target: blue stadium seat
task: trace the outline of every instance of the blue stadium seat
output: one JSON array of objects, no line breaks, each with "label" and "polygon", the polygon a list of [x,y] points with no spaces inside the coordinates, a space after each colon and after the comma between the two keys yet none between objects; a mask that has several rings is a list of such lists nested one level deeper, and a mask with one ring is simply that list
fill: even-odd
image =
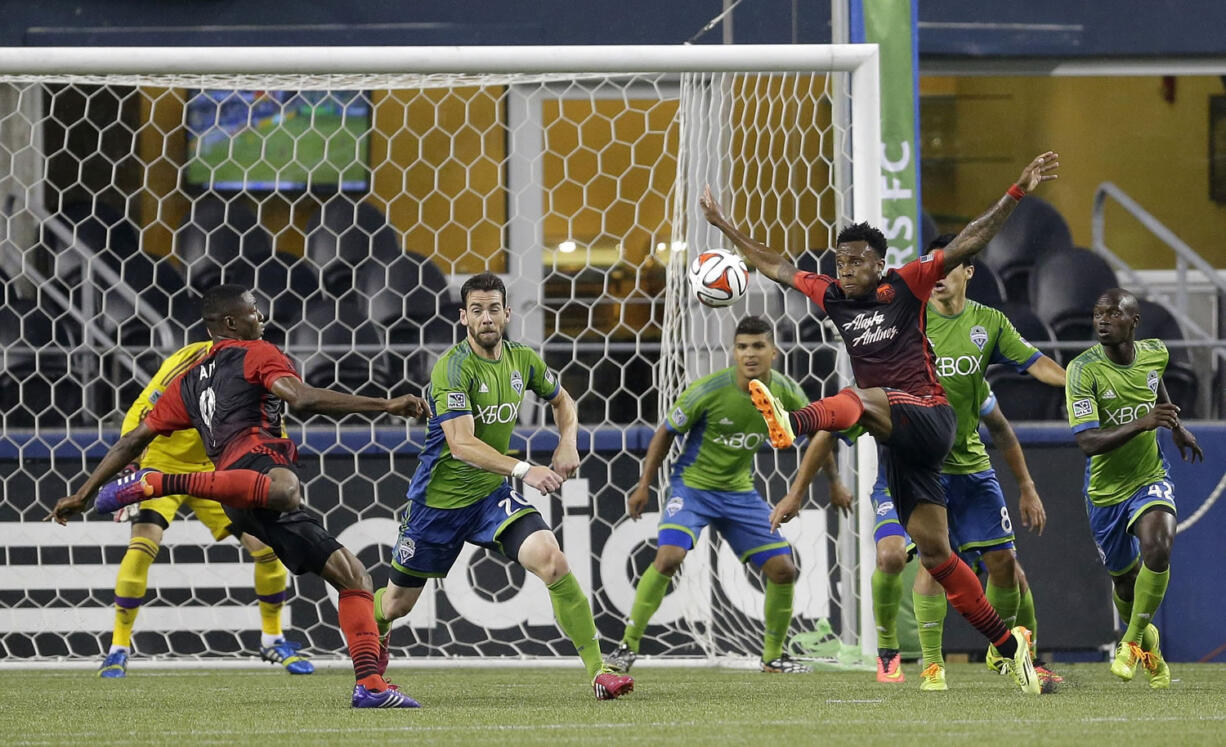
[{"label": "blue stadium seat", "polygon": [[1057,387],[1049,386],[1024,373],[1019,373],[1006,366],[995,366],[990,369],[986,377],[997,399],[999,407],[1008,419],[1020,421],[1053,420],[1061,420],[1064,398],[1064,389]]},{"label": "blue stadium seat", "polygon": [[999,277],[1004,287],[1006,299],[1011,302],[1025,302],[1029,300],[1029,275],[1037,260],[1048,253],[1061,253],[1073,247],[1071,233],[1064,219],[1052,205],[1032,194],[1021,201],[1005,224],[984,250],[983,259]]},{"label": "blue stadium seat", "polygon": [[989,265],[981,261],[976,260],[973,266],[975,271],[967,284],[967,297],[980,303],[995,308],[1000,308],[1005,302],[1004,287]]},{"label": "blue stadium seat", "polygon": [[199,292],[222,282],[229,282],[252,286],[255,280],[255,269],[272,255],[272,240],[266,229],[261,225],[255,212],[242,197],[235,197],[227,201],[214,197],[204,197],[193,202],[189,212],[176,232],[174,254],[183,264],[188,285]]},{"label": "blue stadium seat", "polygon": [[1106,290],[1118,286],[1118,280],[1108,264],[1102,257],[1087,249],[1073,248],[1065,251],[1046,253],[1035,266],[1030,279],[1030,305],[1035,312],[1053,331],[1059,340],[1086,341],[1095,340],[1092,322],[1092,308],[1098,297]]},{"label": "blue stadium seat", "polygon": [[[1139,299],[1139,309],[1141,317],[1135,335],[1137,339],[1157,338],[1167,342],[1172,341],[1181,341],[1185,339],[1182,328],[1170,311],[1162,303],[1145,299]],[[1188,362],[1188,349],[1181,347],[1169,347],[1170,360],[1184,363]]]},{"label": "blue stadium seat", "polygon": [[305,253],[307,258],[318,270],[324,289],[335,297],[342,297],[354,286],[358,267],[372,260],[385,265],[403,254],[399,233],[389,224],[385,215],[376,206],[364,201],[355,201],[348,196],[338,195],[326,202],[308,221]]}]

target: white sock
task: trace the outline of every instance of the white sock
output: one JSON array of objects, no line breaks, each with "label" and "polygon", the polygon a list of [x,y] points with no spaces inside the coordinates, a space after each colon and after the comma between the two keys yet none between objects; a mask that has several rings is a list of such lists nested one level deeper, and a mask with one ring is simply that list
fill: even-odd
[{"label": "white sock", "polygon": [[267,648],[280,643],[285,640],[282,634],[273,635],[262,633],[261,636],[261,647]]},{"label": "white sock", "polygon": [[118,651],[122,651],[126,653],[129,651],[128,647],[116,645],[111,645],[107,655],[113,654]]}]

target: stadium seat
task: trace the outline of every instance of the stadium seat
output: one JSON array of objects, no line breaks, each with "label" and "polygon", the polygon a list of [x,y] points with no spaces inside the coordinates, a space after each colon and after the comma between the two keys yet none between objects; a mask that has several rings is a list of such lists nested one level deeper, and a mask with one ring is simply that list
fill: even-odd
[{"label": "stadium seat", "polygon": [[983,259],[999,277],[1004,287],[1006,299],[1011,302],[1025,302],[1030,300],[1028,282],[1031,269],[1039,258],[1049,253],[1061,253],[1073,247],[1071,233],[1064,219],[1054,207],[1038,197],[1031,195],[1020,202],[1009,219],[985,248]]},{"label": "stadium seat", "polygon": [[199,292],[221,282],[232,282],[251,286],[255,279],[255,268],[272,255],[272,240],[268,233],[260,224],[256,214],[243,199],[237,197],[228,201],[206,196],[193,202],[189,213],[175,234],[174,254],[184,264],[188,285]]},{"label": "stadium seat", "polygon": [[72,335],[78,328],[56,322],[33,300],[10,297],[0,308],[0,350],[5,351],[0,361],[0,425],[7,427],[30,427],[41,424],[62,424],[68,414],[80,414],[84,382],[72,379],[68,361],[69,351],[76,347],[80,340]]},{"label": "stadium seat", "polygon": [[974,264],[974,273],[967,284],[967,297],[980,303],[995,308],[1000,308],[1005,302],[1004,288],[999,279],[989,266],[984,262],[976,260]]},{"label": "stadium seat", "polygon": [[379,209],[366,201],[355,201],[347,196],[339,195],[327,201],[307,223],[306,257],[318,270],[324,288],[335,297],[342,297],[353,287],[358,266],[373,260],[385,265],[403,254],[399,233],[392,227]]},{"label": "stadium seat", "polygon": [[938,226],[930,214],[925,210],[921,210],[920,219],[920,241],[919,248],[921,253],[925,252],[932,241],[940,235],[940,231]]},{"label": "stadium seat", "polygon": [[444,347],[454,343],[457,321],[457,302],[450,292],[446,277],[432,261],[415,253],[406,253],[386,265],[376,262],[362,263],[355,275],[355,287],[360,298],[367,299],[370,319],[380,327],[388,343],[387,365],[403,384],[395,393],[415,392],[428,383],[431,366]]},{"label": "stadium seat", "polygon": [[[1139,298],[1139,307],[1141,318],[1135,333],[1137,339],[1157,338],[1166,341],[1180,341],[1185,340],[1181,326],[1167,307],[1159,302]],[[1170,360],[1186,364],[1188,360],[1188,349],[1183,347],[1169,347]]]},{"label": "stadium seat", "polygon": [[1105,260],[1097,254],[1083,248],[1075,248],[1063,251],[1045,254],[1036,265],[1030,277],[1030,301],[1032,309],[1053,331],[1059,340],[1086,341],[1095,339],[1092,322],[1092,307],[1103,291],[1118,286],[1117,278]]},{"label": "stadium seat", "polygon": [[996,366],[990,369],[986,377],[1002,411],[1007,418],[1018,421],[1047,420],[1057,420],[1061,418],[1061,409],[1064,399],[1064,389],[1057,387],[1049,386],[1024,373],[1019,373],[1006,366]]},{"label": "stadium seat", "polygon": [[364,308],[352,302],[318,300],[311,304],[304,319],[288,331],[286,348],[290,357],[298,363],[298,369],[307,383],[319,387],[337,387],[350,393],[371,396],[386,396],[395,383],[383,355],[386,344],[375,326],[369,322]]},{"label": "stadium seat", "polygon": [[1163,381],[1171,402],[1180,407],[1180,418],[1185,419],[1194,419],[1199,417],[1198,397],[1199,393],[1197,376],[1194,370],[1188,365],[1172,360],[1169,364],[1163,376]]},{"label": "stadium seat", "polygon": [[259,306],[269,317],[264,338],[277,345],[283,344],[286,339],[286,332],[305,318],[307,309],[320,297],[319,278],[313,267],[304,259],[274,252],[255,267],[252,286]]},{"label": "stadium seat", "polygon": [[1057,360],[1061,357],[1051,348],[1044,350],[1044,343],[1055,341],[1055,336],[1052,330],[1026,305],[1018,303],[1005,303],[1000,308],[1020,334],[1033,345]]}]

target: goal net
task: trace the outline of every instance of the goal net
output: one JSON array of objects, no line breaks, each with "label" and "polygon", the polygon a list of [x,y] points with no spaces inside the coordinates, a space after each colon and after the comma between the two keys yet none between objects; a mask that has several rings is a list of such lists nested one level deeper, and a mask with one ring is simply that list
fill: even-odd
[{"label": "goal net", "polygon": [[[808,305],[755,276],[747,299],[726,310],[701,308],[688,294],[684,267],[700,248],[724,245],[696,211],[697,197],[709,183],[734,221],[803,267],[814,268],[840,222],[877,218],[877,68],[875,46],[652,48],[0,49],[0,339],[0,484],[0,650],[7,661],[90,660],[109,646],[116,574],[130,528],[92,513],[63,527],[41,521],[56,500],[76,487],[117,436],[124,412],[164,358],[184,343],[205,338],[198,307],[200,291],[222,281],[250,285],[270,319],[265,337],[286,350],[308,383],[372,396],[422,391],[437,356],[464,336],[457,317],[458,287],[469,274],[489,270],[506,278],[512,315],[508,336],[538,347],[579,405],[581,468],[556,497],[525,492],[553,527],[593,607],[606,646],[619,640],[639,576],[654,555],[658,504],[636,523],[624,514],[649,439],[669,404],[691,380],[727,364],[735,321],[752,312],[774,320],[781,357],[775,364],[817,396],[840,381],[840,346]],[[389,418],[292,419],[289,435],[301,444],[306,503],[383,584],[425,428]],[[259,643],[251,561],[233,539],[215,543],[204,525],[184,513],[167,529],[136,624],[135,653],[177,661],[248,655]],[[394,655],[416,657],[549,657],[574,653],[556,626],[544,585],[498,555],[468,545],[446,579],[432,582],[393,638]],[[643,654],[667,657],[757,657],[762,639],[762,580],[709,531],[690,555],[643,640]],[[862,616],[866,571],[857,561],[870,517],[844,520],[827,510],[823,482],[809,507],[786,528],[800,568],[793,632],[811,631],[825,619],[846,644],[869,643],[872,621]],[[332,589],[310,576],[292,579],[283,623],[319,657],[343,650]],[[513,449],[546,463],[556,440],[543,402],[519,411]],[[791,450],[758,457],[758,485],[772,502],[782,497],[799,457]],[[867,495],[851,449],[840,455],[844,483]],[[667,468],[656,481],[656,497],[666,490]]]}]

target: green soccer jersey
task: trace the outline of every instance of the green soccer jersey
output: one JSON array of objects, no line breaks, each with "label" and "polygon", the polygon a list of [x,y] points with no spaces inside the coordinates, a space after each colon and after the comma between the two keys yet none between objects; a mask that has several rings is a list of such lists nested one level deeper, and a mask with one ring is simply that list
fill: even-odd
[{"label": "green soccer jersey", "polygon": [[[672,479],[694,489],[739,492],[753,490],[752,467],[755,455],[767,438],[768,430],[764,420],[753,404],[749,393],[738,388],[735,368],[727,368],[699,379],[684,390],[669,412],[665,423],[670,430],[685,437],[681,455],[675,462]],[[772,370],[767,388],[791,411],[804,407],[809,401],[797,383],[782,373]]]},{"label": "green soccer jersey", "polygon": [[985,379],[986,368],[991,364],[1000,363],[1011,365],[1020,372],[1026,370],[1041,354],[1021,336],[1002,312],[968,299],[963,311],[955,316],[942,316],[931,302],[928,307],[926,331],[936,357],[936,374],[956,415],[957,427],[954,445],[942,468],[942,472],[949,474],[969,474],[991,469],[991,463],[979,435],[979,421],[985,407],[990,411],[991,391]]},{"label": "green soccer jersey", "polygon": [[408,499],[438,508],[461,508],[481,500],[505,481],[506,477],[465,464],[451,454],[441,424],[449,419],[466,415],[473,416],[475,436],[500,453],[507,453],[525,394],[528,390],[549,401],[559,392],[560,385],[537,352],[522,344],[504,340],[500,359],[493,361],[477,356],[466,339],[443,354],[433,368],[427,396],[432,412],[428,422],[426,443],[408,492]]},{"label": "green soccer jersey", "polygon": [[[1096,345],[1075,358],[1068,367],[1066,397],[1070,425],[1074,433],[1093,428],[1122,426],[1146,415],[1156,404],[1159,385],[1168,361],[1168,350],[1160,339],[1135,341],[1135,358],[1130,366],[1121,366],[1108,359],[1102,345]],[[1085,493],[1094,505],[1107,506],[1124,501],[1143,486],[1168,479],[1166,465],[1158,446],[1156,430],[1140,432],[1120,446],[1108,452],[1088,457]]]}]

